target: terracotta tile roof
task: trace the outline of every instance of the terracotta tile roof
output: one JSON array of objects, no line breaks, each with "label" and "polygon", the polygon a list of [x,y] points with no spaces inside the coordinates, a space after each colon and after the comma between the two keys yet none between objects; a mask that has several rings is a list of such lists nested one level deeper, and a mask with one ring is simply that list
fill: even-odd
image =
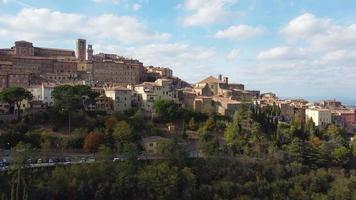
[{"label": "terracotta tile roof", "polygon": [[122,87],[121,86],[117,86],[115,87],[105,88],[106,91],[132,91],[128,88]]},{"label": "terracotta tile roof", "polygon": [[209,77],[199,82],[198,83],[198,84],[205,83],[223,83],[223,81],[221,81],[218,79],[212,76],[209,76]]}]

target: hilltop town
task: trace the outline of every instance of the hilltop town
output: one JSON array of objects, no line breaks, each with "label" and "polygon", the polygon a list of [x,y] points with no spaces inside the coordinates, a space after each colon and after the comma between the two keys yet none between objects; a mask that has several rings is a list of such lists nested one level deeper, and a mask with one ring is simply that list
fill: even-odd
[{"label": "hilltop town", "polygon": [[351,199],[355,198],[356,139],[356,110],[343,105],[338,100],[327,100],[312,103],[302,99],[280,99],[276,94],[247,89],[243,83],[232,83],[228,76],[219,75],[204,77],[197,83],[187,83],[183,77],[176,77],[170,67],[144,66],[142,62],[117,55],[101,53],[95,54],[92,44],[87,46],[85,39],[77,39],[76,51],[37,47],[26,41],[16,41],[14,47],[0,50],[0,199],[90,199],[325,199]]},{"label": "hilltop town", "polygon": [[[32,100],[22,102],[20,108],[14,108],[14,112],[34,112],[54,105],[54,100],[51,94],[55,87],[61,85],[86,85],[100,94],[90,105],[85,105],[86,110],[95,111],[104,111],[108,113],[121,112],[134,108],[142,110],[147,117],[154,113],[153,103],[158,100],[170,100],[187,109],[198,112],[216,112],[223,116],[232,117],[241,104],[248,102],[262,108],[275,105],[279,107],[280,111],[279,119],[289,123],[296,115],[303,120],[312,119],[317,127],[323,128],[332,123],[345,127],[351,130],[355,128],[356,120],[356,109],[346,107],[336,100],[327,100],[316,103],[308,102],[301,99],[279,99],[276,94],[270,93],[260,94],[259,90],[246,90],[244,84],[238,83],[230,83],[229,78],[221,75],[208,77],[194,84],[190,84],[177,77],[174,77],[172,69],[164,67],[144,66],[142,62],[117,55],[101,53],[95,54],[92,44],[87,45],[85,39],[77,39],[76,44],[76,51],[62,49],[35,47],[31,42],[23,41],[16,41],[13,47],[6,49],[0,49],[0,88],[20,87],[25,88],[31,92],[33,96]],[[5,121],[13,119],[9,112],[9,106],[4,101],[1,106],[1,111],[0,119]]]}]

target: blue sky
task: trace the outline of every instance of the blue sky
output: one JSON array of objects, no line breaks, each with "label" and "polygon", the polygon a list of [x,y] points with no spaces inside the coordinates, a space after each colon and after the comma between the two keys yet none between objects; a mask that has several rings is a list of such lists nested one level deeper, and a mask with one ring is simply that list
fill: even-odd
[{"label": "blue sky", "polygon": [[35,46],[45,46],[75,49],[75,38],[86,38],[89,43],[93,44],[95,53],[101,52],[116,53],[141,60],[144,64],[171,67],[176,75],[192,83],[196,82],[208,75],[222,74],[229,77],[231,81],[245,83],[248,89],[259,89],[265,92],[272,91],[283,97],[302,97],[310,99],[337,98],[345,101],[356,100],[356,2],[351,0],[336,1],[332,0],[168,0],[12,0],[0,0],[0,49],[12,46],[14,41],[20,39],[32,41]]}]

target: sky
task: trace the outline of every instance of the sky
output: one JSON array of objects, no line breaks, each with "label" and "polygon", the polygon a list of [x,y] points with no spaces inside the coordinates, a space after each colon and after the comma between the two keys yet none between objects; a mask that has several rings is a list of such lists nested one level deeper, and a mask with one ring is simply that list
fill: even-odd
[{"label": "sky", "polygon": [[356,1],[352,0],[225,0],[0,0],[0,48],[12,47],[15,40],[25,40],[33,42],[35,46],[75,49],[75,39],[84,37],[89,44],[93,44],[94,52],[116,53],[126,57],[138,59],[146,65],[164,66],[172,68],[175,75],[191,83],[195,83],[210,75],[216,76],[222,74],[229,77],[230,82],[244,83],[247,89],[255,89],[264,92],[273,92],[282,97],[299,97],[311,100],[336,98],[348,103],[356,103]]}]

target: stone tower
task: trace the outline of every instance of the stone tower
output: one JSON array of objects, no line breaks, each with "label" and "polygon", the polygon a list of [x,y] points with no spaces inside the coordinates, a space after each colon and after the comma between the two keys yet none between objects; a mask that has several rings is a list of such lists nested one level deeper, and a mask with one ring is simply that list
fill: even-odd
[{"label": "stone tower", "polygon": [[87,53],[88,59],[87,57],[88,61],[92,61],[93,59],[93,49],[91,44],[89,44],[88,47]]},{"label": "stone tower", "polygon": [[82,61],[86,60],[86,40],[82,39],[78,39],[76,45],[76,53],[77,59],[80,61]]}]

